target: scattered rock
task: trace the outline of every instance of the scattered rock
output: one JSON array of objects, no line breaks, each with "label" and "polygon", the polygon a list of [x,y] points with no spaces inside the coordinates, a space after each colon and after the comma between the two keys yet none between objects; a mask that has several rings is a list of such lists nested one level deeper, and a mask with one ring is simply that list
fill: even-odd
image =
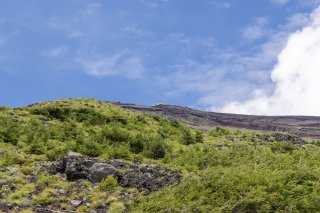
[{"label": "scattered rock", "polygon": [[32,203],[32,199],[29,197],[25,197],[23,198],[24,202],[24,205],[30,206]]},{"label": "scattered rock", "polygon": [[151,164],[143,166],[132,164],[118,160],[104,161],[99,159],[86,157],[76,153],[69,154],[63,157],[52,165],[48,170],[52,173],[65,173],[68,180],[72,181],[82,179],[89,180],[94,183],[100,182],[108,176],[113,176],[117,179],[120,186],[125,187],[134,187],[141,191],[150,192],[157,190],[170,185],[177,184],[181,181],[182,176],[180,171],[173,170],[166,168],[164,168]]},{"label": "scattered rock", "polygon": [[7,154],[7,151],[1,150],[0,151],[0,155],[3,155]]},{"label": "scattered rock", "polygon": [[142,164],[140,163],[142,162],[138,159],[136,157],[133,161],[133,164],[138,165]]},{"label": "scattered rock", "polygon": [[273,133],[271,134],[257,134],[256,137],[257,137],[261,140],[265,142],[286,142],[301,146],[302,145],[307,144],[307,141],[306,141],[300,137],[295,135],[282,133]]},{"label": "scattered rock", "polygon": [[275,139],[276,141],[283,142],[288,142],[292,143],[296,145],[303,145],[307,143],[306,141],[299,137],[294,135],[289,134],[273,133],[272,135]]},{"label": "scattered rock", "polygon": [[66,194],[67,193],[66,190],[60,189],[58,191],[59,194]]},{"label": "scattered rock", "polygon": [[77,200],[71,200],[71,204],[74,206],[79,206],[82,202],[83,201]]},{"label": "scattered rock", "polygon": [[8,168],[8,171],[11,172],[15,172],[19,171],[19,169],[15,167]]}]

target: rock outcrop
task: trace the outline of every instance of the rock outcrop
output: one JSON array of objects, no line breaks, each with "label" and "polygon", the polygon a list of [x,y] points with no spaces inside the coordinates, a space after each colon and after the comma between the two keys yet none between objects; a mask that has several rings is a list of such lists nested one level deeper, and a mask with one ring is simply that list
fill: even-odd
[{"label": "rock outcrop", "polygon": [[120,186],[125,187],[134,187],[141,191],[150,192],[158,190],[167,186],[179,183],[182,177],[181,171],[173,170],[155,165],[149,164],[142,166],[125,162],[118,160],[105,161],[95,158],[91,158],[75,153],[71,152],[54,163],[48,170],[52,173],[66,173],[67,180],[74,181],[80,179],[85,179],[95,183],[101,182],[101,181],[109,176],[113,176],[117,179]]}]

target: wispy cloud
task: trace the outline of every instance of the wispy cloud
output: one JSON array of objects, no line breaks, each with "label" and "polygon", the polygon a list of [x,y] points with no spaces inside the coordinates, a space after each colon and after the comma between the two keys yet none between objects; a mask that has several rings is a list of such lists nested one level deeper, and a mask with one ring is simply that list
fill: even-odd
[{"label": "wispy cloud", "polygon": [[285,6],[289,3],[291,2],[293,3],[297,3],[298,6],[303,7],[309,7],[313,8],[318,6],[320,4],[320,0],[294,0],[296,1],[290,0],[268,0],[272,3],[280,6]]},{"label": "wispy cloud", "polygon": [[59,46],[61,47],[53,48],[52,48],[48,50],[44,53],[44,55],[50,58],[54,58],[64,56],[65,54],[68,50],[69,49],[65,46]]},{"label": "wispy cloud", "polygon": [[230,2],[226,0],[210,0],[209,3],[211,5],[218,8],[223,8],[227,9],[231,7],[231,2]]},{"label": "wispy cloud", "polygon": [[159,7],[159,6],[167,3],[171,1],[169,0],[139,0],[139,2],[140,2],[144,5],[151,9],[155,9]]},{"label": "wispy cloud", "polygon": [[80,11],[80,14],[84,16],[90,16],[99,15],[101,6],[101,4],[96,2],[92,2],[94,3],[89,3],[84,9]]},{"label": "wispy cloud", "polygon": [[287,4],[290,0],[270,0],[270,2],[275,4],[283,6],[283,5]]},{"label": "wispy cloud", "polygon": [[258,17],[260,18],[255,18],[254,23],[249,25],[250,26],[245,27],[242,31],[243,38],[249,41],[253,41],[267,36],[270,31],[267,29],[268,19],[265,17]]},{"label": "wispy cloud", "polygon": [[121,52],[109,56],[101,55],[84,55],[78,56],[75,60],[76,63],[79,63],[87,74],[99,77],[108,76],[119,76],[125,78],[137,79],[142,77],[145,69],[141,59],[137,56],[131,54],[126,51]]},{"label": "wispy cloud", "polygon": [[139,38],[142,38],[147,37],[152,35],[153,33],[149,31],[143,30],[136,25],[134,24],[127,26],[123,29],[123,32],[130,35],[131,36],[135,36]]}]

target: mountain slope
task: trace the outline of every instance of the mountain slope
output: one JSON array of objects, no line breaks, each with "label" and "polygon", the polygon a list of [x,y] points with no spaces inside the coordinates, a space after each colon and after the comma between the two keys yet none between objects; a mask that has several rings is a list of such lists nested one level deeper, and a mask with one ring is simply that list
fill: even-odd
[{"label": "mountain slope", "polygon": [[246,115],[234,114],[220,113],[200,111],[185,107],[161,104],[153,106],[146,106],[130,104],[114,103],[123,108],[139,112],[154,113],[165,117],[178,119],[186,123],[192,127],[202,129],[204,130],[209,129],[215,126],[221,126],[246,129],[267,131],[280,132],[286,132],[298,135],[302,137],[320,138],[320,117],[304,116],[262,116]]},{"label": "mountain slope", "polygon": [[[155,107],[117,105],[90,99],[67,99],[40,103],[16,109],[0,106],[0,212],[97,212],[256,212],[318,212],[320,208],[319,196],[320,166],[320,141],[305,139],[295,135],[271,132],[241,130],[236,128],[223,128],[220,124],[230,127],[235,122],[231,115],[202,112],[174,106],[159,105]],[[256,121],[263,122],[254,116],[240,116],[236,123],[244,124]],[[177,118],[199,129],[193,129],[175,119],[168,119],[163,117]],[[290,125],[296,124],[291,120]]]}]

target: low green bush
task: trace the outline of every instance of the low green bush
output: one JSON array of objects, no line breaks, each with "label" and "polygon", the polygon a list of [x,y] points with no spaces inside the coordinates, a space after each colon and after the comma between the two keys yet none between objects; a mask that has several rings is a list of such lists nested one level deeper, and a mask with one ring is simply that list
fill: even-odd
[{"label": "low green bush", "polygon": [[99,185],[99,187],[101,191],[110,191],[114,189],[114,188],[118,186],[118,182],[116,178],[112,176],[110,176],[100,182]]}]

